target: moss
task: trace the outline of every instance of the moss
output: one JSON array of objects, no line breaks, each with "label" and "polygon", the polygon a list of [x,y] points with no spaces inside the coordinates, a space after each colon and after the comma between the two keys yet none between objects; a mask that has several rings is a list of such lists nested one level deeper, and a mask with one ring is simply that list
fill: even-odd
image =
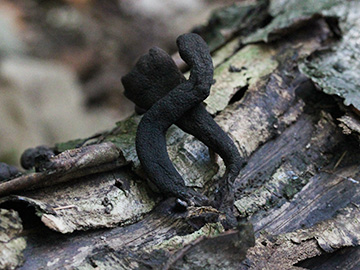
[{"label": "moss", "polygon": [[55,144],[55,148],[57,152],[63,152],[67,150],[76,148],[82,145],[87,139],[74,139],[76,140],[72,140],[65,142]]},{"label": "moss", "polygon": [[292,198],[301,190],[304,185],[304,183],[301,178],[295,175],[294,175],[290,177],[290,181],[286,183],[283,189],[283,195],[286,199],[290,200]]}]

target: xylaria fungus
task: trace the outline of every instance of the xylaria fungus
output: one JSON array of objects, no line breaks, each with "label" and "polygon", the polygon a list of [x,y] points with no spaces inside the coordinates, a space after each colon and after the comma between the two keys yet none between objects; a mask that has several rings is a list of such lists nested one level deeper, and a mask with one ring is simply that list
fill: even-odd
[{"label": "xylaria fungus", "polygon": [[48,160],[53,156],[55,155],[53,149],[47,146],[38,146],[34,148],[30,148],[24,151],[20,159],[21,165],[23,168],[28,170],[34,167],[35,167],[36,171],[41,171],[43,170],[38,167],[41,167],[41,164]]},{"label": "xylaria fungus", "polygon": [[15,167],[2,162],[0,162],[0,183],[11,179],[16,177],[21,174],[19,170]]},{"label": "xylaria fungus", "polygon": [[[122,80],[125,90],[125,96],[134,102],[139,110],[146,111],[138,127],[136,138],[136,150],[143,169],[151,182],[155,184],[165,196],[174,196],[190,204],[199,206],[211,204],[220,210],[226,212],[228,226],[236,226],[236,220],[232,213],[234,196],[232,185],[240,170],[243,165],[243,161],[236,147],[230,138],[217,124],[206,110],[202,102],[209,95],[211,86],[213,82],[213,65],[208,46],[200,36],[191,33],[182,35],[177,39],[177,44],[181,58],[191,67],[189,80],[185,79],[170,56],[159,48],[155,47],[139,59],[135,66]],[[219,154],[226,164],[226,172],[221,181],[213,202],[203,195],[186,186],[183,179],[174,167],[169,158],[166,147],[166,131],[172,124],[176,124],[181,129],[197,138],[215,152]]]}]

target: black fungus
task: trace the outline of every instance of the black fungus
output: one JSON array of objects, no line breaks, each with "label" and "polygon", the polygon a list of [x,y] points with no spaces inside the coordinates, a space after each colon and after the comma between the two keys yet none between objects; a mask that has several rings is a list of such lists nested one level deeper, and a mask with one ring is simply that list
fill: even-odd
[{"label": "black fungus", "polygon": [[42,167],[42,165],[41,164],[49,160],[54,154],[54,153],[53,149],[47,146],[38,146],[35,148],[30,148],[24,151],[24,152],[21,157],[20,161],[21,165],[24,169],[30,169],[34,167],[36,167],[38,172],[39,171],[43,170],[38,168]]},{"label": "black fungus", "polygon": [[0,182],[3,182],[11,179],[16,177],[21,174],[19,170],[15,167],[2,162],[0,162]]},{"label": "black fungus", "polygon": [[167,130],[173,123],[186,132],[196,137],[211,149],[222,157],[227,168],[226,172],[220,184],[217,202],[213,203],[216,207],[221,208],[233,203],[232,184],[243,165],[243,161],[236,147],[230,138],[217,124],[206,110],[202,102],[209,95],[211,86],[213,82],[213,65],[208,46],[200,36],[192,33],[181,35],[177,40],[180,55],[190,68],[190,78],[186,80],[170,56],[165,52],[157,47],[153,48],[139,59],[134,68],[121,79],[125,89],[124,95],[135,103],[137,107],[142,109],[145,113],[138,127],[136,138],[136,150],[142,166],[150,181],[154,183],[164,195],[177,197],[191,204],[198,205],[204,205],[209,204],[209,200],[203,195],[185,186],[184,181],[172,164],[167,153],[165,135]]}]

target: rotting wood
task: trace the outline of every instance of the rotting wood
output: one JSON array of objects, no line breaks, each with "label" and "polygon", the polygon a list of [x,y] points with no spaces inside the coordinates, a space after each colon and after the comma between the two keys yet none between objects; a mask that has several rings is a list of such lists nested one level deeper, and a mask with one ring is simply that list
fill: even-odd
[{"label": "rotting wood", "polygon": [[[295,17],[279,30],[275,30],[277,42],[261,46],[271,51],[270,59],[265,57],[263,62],[275,61],[274,69],[264,77],[255,77],[242,98],[228,105],[237,89],[230,87],[222,103],[226,106],[217,110],[216,120],[235,140],[248,163],[236,181],[237,195],[236,205],[241,215],[254,225],[256,244],[248,253],[243,265],[244,269],[303,269],[308,261],[317,262],[343,251],[350,256],[359,252],[356,248],[359,244],[358,209],[360,202],[358,143],[357,136],[342,133],[345,124],[356,135],[356,125],[350,128],[355,122],[343,117],[343,111],[354,110],[341,105],[334,99],[312,87],[301,90],[301,85],[306,82],[297,69],[299,61],[324,45],[336,42],[337,38],[325,13]],[[191,209],[195,216],[172,212],[173,203],[166,201],[161,203],[151,212],[159,197],[147,192],[146,185],[132,180],[143,177],[133,148],[134,132],[140,117],[133,117],[127,121],[118,124],[117,128],[103,137],[122,149],[126,160],[131,166],[78,179],[79,183],[67,183],[57,186],[58,191],[48,188],[6,198],[9,206],[11,198],[17,201],[26,200],[36,207],[39,214],[45,216],[52,215],[59,223],[70,220],[71,230],[88,229],[107,226],[116,228],[96,230],[63,235],[42,228],[41,232],[29,232],[27,236],[27,249],[23,252],[26,259],[22,269],[40,268],[55,269],[63,267],[82,269],[105,268],[110,266],[114,269],[137,269],[141,266],[159,268],[169,263],[170,256],[186,248],[197,255],[205,254],[201,244],[206,238],[221,237],[222,230],[219,223],[209,223],[202,227],[207,218],[213,222],[217,214],[208,208],[205,216],[197,220],[196,215],[205,210]],[[205,147],[195,139],[173,127],[168,134],[170,156],[188,184],[206,190],[211,196],[213,184],[224,168],[221,161],[213,162]],[[105,216],[104,196],[121,188],[125,194],[139,188],[144,190],[135,209],[144,205],[143,194],[149,197],[147,209],[135,218],[118,226],[114,222],[117,211]],[[257,45],[244,45],[238,53],[242,53]],[[232,55],[228,55],[225,62],[228,68],[232,63]],[[72,198],[68,201],[62,201],[69,190]],[[118,203],[118,197],[110,196],[110,203]],[[91,212],[76,211],[80,205]],[[53,203],[53,194],[58,194],[59,200]],[[218,76],[220,85],[226,77]],[[251,239],[251,234],[242,236],[246,240]],[[98,200],[94,201],[91,195],[93,191]],[[78,207],[60,209],[73,204]],[[240,265],[227,269],[239,269]],[[198,260],[207,259],[208,254]],[[357,114],[351,117],[357,121]],[[82,195],[75,200],[77,193]],[[336,265],[344,269],[343,264]],[[201,228],[195,229],[197,223]],[[286,38],[281,37],[286,32]]]},{"label": "rotting wood", "polygon": [[276,235],[278,236],[264,235],[257,238],[255,246],[249,249],[246,259],[238,269],[244,270],[247,269],[255,270],[272,269],[281,269],[285,270],[292,269],[304,269],[295,265],[306,259],[321,255],[325,252],[329,253],[340,247],[345,247],[356,246],[360,244],[360,234],[358,233],[360,228],[360,212],[358,207],[353,205],[349,205],[342,209],[330,220],[323,221],[312,227],[307,229],[301,229],[291,233]]},{"label": "rotting wood", "polygon": [[348,135],[353,134],[360,140],[360,121],[356,115],[352,113],[349,113],[345,115],[338,119],[341,123],[338,125],[343,129],[343,133]]},{"label": "rotting wood", "polygon": [[[22,195],[12,195],[0,199],[0,202],[15,202],[19,201],[27,203],[35,208],[37,214],[45,225],[54,230],[64,233],[72,232],[75,230],[85,230],[93,228],[106,227],[114,227],[120,224],[127,224],[132,223],[140,219],[144,214],[149,212],[155,205],[158,199],[154,199],[151,193],[143,183],[137,181],[135,176],[120,170],[113,170],[106,172],[82,177],[70,182],[63,183],[60,189],[57,185],[31,191],[22,192]],[[62,206],[75,206],[71,207],[62,208]]]},{"label": "rotting wood", "polygon": [[360,81],[357,72],[360,68],[358,56],[360,53],[360,49],[358,44],[358,40],[360,36],[360,20],[357,13],[360,9],[360,5],[359,1],[348,1],[341,4],[338,8],[332,7],[333,16],[337,16],[342,15],[342,19],[339,19],[338,30],[342,37],[338,41],[333,43],[327,48],[322,50],[318,50],[305,59],[300,65],[300,69],[319,86],[327,94],[340,96],[346,106],[352,105],[356,110],[360,110],[360,97],[359,93]]}]

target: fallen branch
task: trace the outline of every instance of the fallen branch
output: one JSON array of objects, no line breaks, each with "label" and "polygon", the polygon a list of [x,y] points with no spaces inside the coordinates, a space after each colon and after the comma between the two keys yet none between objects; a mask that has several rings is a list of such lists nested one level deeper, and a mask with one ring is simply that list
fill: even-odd
[{"label": "fallen branch", "polygon": [[75,179],[84,176],[107,171],[126,165],[127,163],[120,149],[110,142],[107,142],[99,144],[86,146],[79,148],[65,151],[51,158],[47,165],[49,169],[41,172],[24,175],[0,184],[0,196],[8,195],[12,193],[24,190],[50,186]]}]

